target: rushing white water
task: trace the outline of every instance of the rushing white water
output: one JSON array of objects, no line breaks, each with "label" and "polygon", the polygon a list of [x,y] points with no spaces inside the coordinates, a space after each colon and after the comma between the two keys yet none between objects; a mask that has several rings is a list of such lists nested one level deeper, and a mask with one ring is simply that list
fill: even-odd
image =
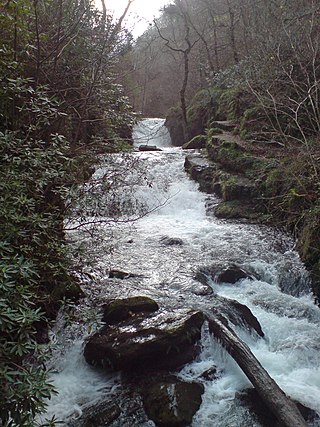
[{"label": "rushing white water", "polygon": [[[256,339],[239,327],[235,327],[237,333],[245,341],[262,364],[288,395],[320,414],[320,311],[313,303],[308,287],[307,274],[294,248],[294,242],[288,237],[265,227],[220,220],[207,213],[206,206],[219,202],[213,197],[199,192],[196,184],[186,176],[183,166],[185,155],[180,148],[170,147],[170,140],[161,119],[147,119],[135,128],[135,145],[156,145],[162,148],[161,152],[132,153],[129,160],[117,155],[108,156],[103,167],[96,172],[94,179],[108,176],[108,183],[114,182],[114,175],[122,177],[121,185],[106,193],[100,184],[94,184],[102,221],[94,225],[95,234],[89,234],[77,229],[69,233],[75,251],[87,277],[84,289],[88,297],[72,317],[84,320],[78,325],[57,327],[57,348],[53,362],[57,373],[52,376],[59,393],[50,403],[48,415],[65,420],[66,425],[82,425],[69,423],[79,418],[85,407],[101,399],[116,399],[122,387],[118,376],[107,376],[86,365],[81,355],[81,343],[89,330],[97,326],[95,316],[100,305],[108,298],[141,295],[151,296],[163,306],[171,308],[186,307],[202,309],[210,307],[211,296],[201,295],[201,284],[193,278],[200,267],[213,265],[223,267],[236,263],[256,274],[259,280],[244,280],[235,285],[211,283],[215,292],[225,297],[236,299],[249,307],[260,322],[265,335],[265,339]],[[205,387],[202,406],[194,418],[192,427],[205,427],[260,426],[235,399],[236,393],[251,385],[238,366],[204,328],[202,342],[202,351],[198,359],[186,367],[178,374],[184,379],[201,381]],[[143,418],[138,419],[123,414],[112,426],[140,426],[154,425]],[[139,276],[123,281],[108,278],[108,271],[112,268],[135,273]],[[201,374],[216,365],[222,374],[215,380],[204,380]],[[110,202],[119,207],[118,224],[108,222]],[[182,239],[183,245],[167,246],[162,243],[165,237]],[[293,283],[299,287],[300,297],[292,295]],[[140,215],[140,219],[133,223],[126,220]],[[90,196],[90,204],[96,199]]]}]

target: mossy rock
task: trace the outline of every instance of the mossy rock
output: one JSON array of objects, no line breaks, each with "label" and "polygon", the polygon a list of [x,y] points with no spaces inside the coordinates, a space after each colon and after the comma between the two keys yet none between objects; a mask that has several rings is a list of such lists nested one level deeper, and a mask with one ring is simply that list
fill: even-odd
[{"label": "mossy rock", "polygon": [[112,300],[103,307],[104,311],[102,320],[106,323],[112,323],[121,321],[129,318],[133,315],[139,313],[146,313],[157,311],[159,308],[158,304],[152,299],[148,297],[142,296],[132,297],[132,298]]},{"label": "mossy rock", "polygon": [[228,88],[222,90],[219,98],[219,102],[218,115],[224,116],[223,119],[228,120],[234,120],[240,118],[244,113],[253,103],[253,98],[252,94],[246,91],[239,87],[233,85],[232,87]]},{"label": "mossy rock", "polygon": [[209,121],[213,119],[217,119],[218,101],[219,96],[217,92],[212,89],[203,89],[196,93],[196,94],[191,101],[187,111],[187,118],[189,130],[189,134],[191,138],[197,135],[204,133]]},{"label": "mossy rock", "polygon": [[149,418],[155,422],[156,426],[161,427],[182,427],[190,425],[193,417],[200,407],[202,401],[201,397],[204,391],[204,385],[193,382],[184,382],[174,377],[171,377],[164,380],[160,380],[152,384],[148,384],[144,393],[144,407]]},{"label": "mossy rock", "polygon": [[215,209],[214,212],[215,216],[219,218],[230,219],[246,219],[254,222],[258,222],[262,221],[267,218],[265,215],[258,207],[248,203],[244,203],[244,201],[234,200],[232,201],[221,202]]},{"label": "mossy rock", "polygon": [[249,200],[255,198],[257,195],[257,190],[253,182],[243,177],[233,175],[228,180],[222,181],[221,187],[223,200],[225,201],[240,200]]},{"label": "mossy rock", "polygon": [[252,168],[259,159],[253,156],[249,153],[236,141],[229,135],[214,135],[207,138],[206,149],[207,149],[208,157],[213,161],[218,163],[227,171],[242,173],[251,168]]},{"label": "mossy rock", "polygon": [[206,136],[204,135],[197,135],[188,142],[184,144],[183,144],[182,148],[185,149],[200,149],[205,148],[206,144]]},{"label": "mossy rock", "polygon": [[265,110],[260,106],[254,106],[246,109],[242,115],[240,122],[240,126],[239,130],[241,138],[245,139],[249,139],[253,137],[259,140],[265,140],[270,138],[270,123],[266,114]]}]

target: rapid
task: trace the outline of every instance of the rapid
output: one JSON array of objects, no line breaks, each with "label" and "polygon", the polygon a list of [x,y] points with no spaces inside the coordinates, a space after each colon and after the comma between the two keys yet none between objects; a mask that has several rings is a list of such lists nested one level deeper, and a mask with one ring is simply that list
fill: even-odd
[{"label": "rapid", "polygon": [[[75,270],[81,279],[86,297],[74,309],[67,306],[61,311],[52,332],[51,379],[58,392],[49,402],[46,418],[54,416],[68,426],[81,426],[81,415],[90,407],[102,401],[121,401],[122,414],[109,425],[115,427],[146,427],[155,425],[144,414],[139,398],[128,392],[120,374],[107,374],[86,364],[82,355],[84,339],[100,326],[100,307],[107,299],[143,295],[151,297],[169,310],[181,308],[207,309],[214,297],[203,292],[203,285],[195,278],[199,269],[213,265],[221,268],[236,264],[254,274],[255,280],[243,279],[234,285],[210,282],[215,294],[234,299],[250,308],[261,324],[266,337],[258,339],[235,324],[234,329],[281,388],[292,398],[320,414],[320,309],[313,303],[308,274],[295,249],[295,243],[290,236],[265,226],[218,219],[213,215],[213,208],[219,201],[215,196],[202,193],[184,171],[185,152],[180,148],[170,146],[170,138],[161,119],[146,119],[137,124],[134,130],[134,144],[158,146],[162,151],[135,151],[127,155],[113,154],[104,156],[90,183],[86,184],[80,201],[66,225],[70,250],[73,255]],[[192,427],[217,427],[261,426],[236,397],[238,392],[251,386],[249,381],[231,357],[209,333],[206,326],[202,330],[201,352],[194,362],[187,365],[177,374],[181,379],[201,381],[205,388],[200,409],[193,418]],[[216,365],[221,374],[215,381],[203,378],[201,374]],[[111,269],[133,273],[131,277],[123,280],[108,277]],[[179,239],[179,245],[163,245],[164,239]],[[91,213],[99,211],[98,219]],[[313,422],[313,427],[320,425]]]}]

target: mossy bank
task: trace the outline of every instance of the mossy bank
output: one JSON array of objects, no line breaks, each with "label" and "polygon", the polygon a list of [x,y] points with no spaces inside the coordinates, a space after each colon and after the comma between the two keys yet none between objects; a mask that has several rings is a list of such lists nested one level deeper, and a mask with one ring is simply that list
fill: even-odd
[{"label": "mossy bank", "polygon": [[207,162],[194,155],[187,157],[185,166],[191,177],[199,182],[202,191],[218,194],[222,202],[215,208],[215,215],[224,218],[241,219],[273,225],[291,232],[297,238],[297,248],[302,259],[311,272],[314,294],[319,301],[320,295],[320,223],[319,219],[320,209],[320,148],[315,139],[309,142],[285,143],[265,139],[267,120],[260,108],[246,95],[234,90],[213,89],[209,91],[200,91],[189,106],[189,121],[191,141],[186,141],[183,135],[172,132],[172,128],[180,129],[178,109],[169,111],[166,123],[173,139],[173,145],[183,145],[183,149],[194,148],[201,148],[201,158],[207,158]]}]

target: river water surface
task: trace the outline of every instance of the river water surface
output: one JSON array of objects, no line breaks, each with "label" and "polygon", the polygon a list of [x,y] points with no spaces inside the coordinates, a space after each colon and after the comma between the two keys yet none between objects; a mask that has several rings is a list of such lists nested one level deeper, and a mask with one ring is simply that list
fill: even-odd
[{"label": "river water surface", "polygon": [[[109,298],[143,295],[150,296],[166,309],[186,308],[207,309],[212,303],[213,295],[203,295],[203,285],[194,279],[198,269],[210,265],[220,269],[236,263],[260,278],[253,280],[246,279],[234,285],[210,283],[215,292],[222,296],[235,299],[248,306],[260,322],[265,335],[265,339],[257,339],[235,325],[236,331],[283,390],[294,399],[320,413],[320,310],[314,305],[309,286],[308,276],[290,237],[266,227],[221,220],[214,217],[212,209],[219,201],[213,196],[199,192],[197,184],[189,179],[184,170],[185,151],[170,145],[170,139],[161,119],[147,119],[136,125],[134,133],[135,145],[145,144],[161,146],[162,151],[138,152],[127,155],[108,155],[102,161],[91,182],[83,189],[70,221],[66,225],[75,263],[75,269],[80,268],[87,298],[75,309],[62,312],[53,333],[54,345],[52,361],[52,379],[59,393],[50,401],[47,416],[54,415],[68,425],[81,427],[81,414],[91,405],[102,400],[119,401],[123,414],[110,426],[154,426],[153,422],[147,419],[137,397],[133,405],[127,395],[119,375],[107,374],[87,366],[82,356],[84,338],[99,326],[99,307]],[[201,354],[194,362],[184,367],[178,375],[186,380],[199,380],[206,386],[202,404],[192,423],[192,427],[247,427],[260,426],[235,399],[236,393],[251,385],[238,366],[204,328]],[[201,375],[214,365],[218,366],[221,376],[215,381],[200,379]],[[111,268],[131,273],[136,276],[124,280],[108,278]],[[165,245],[166,238],[182,239],[180,245]],[[91,212],[99,212],[98,222]]]}]

